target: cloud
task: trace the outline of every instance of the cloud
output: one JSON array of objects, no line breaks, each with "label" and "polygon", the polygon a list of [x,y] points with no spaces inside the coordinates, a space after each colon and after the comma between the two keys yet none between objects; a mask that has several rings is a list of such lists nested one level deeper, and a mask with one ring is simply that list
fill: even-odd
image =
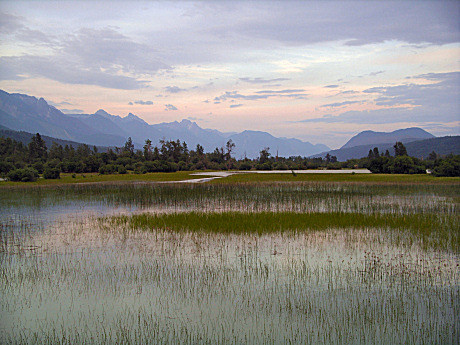
[{"label": "cloud", "polygon": [[171,104],[165,104],[165,111],[174,111],[178,110],[178,108]]},{"label": "cloud", "polygon": [[186,89],[184,89],[177,86],[168,86],[164,88],[166,92],[171,93],[178,93],[183,92],[188,90]]},{"label": "cloud", "polygon": [[85,113],[84,110],[78,109],[61,109],[59,110],[65,114],[83,114]]},{"label": "cloud", "polygon": [[320,106],[321,108],[330,107],[339,107],[343,106],[358,103],[362,103],[359,101],[345,101],[343,102],[327,104]]},{"label": "cloud", "polygon": [[305,44],[329,41],[347,41],[347,45],[353,46],[396,40],[412,43],[426,43],[441,44],[458,42],[459,38],[458,15],[460,8],[458,1],[425,1],[421,2],[405,1],[346,1],[342,2],[334,1],[315,2],[315,6],[311,6],[311,2],[296,2],[291,6],[287,6],[285,2],[273,2],[256,6],[259,13],[256,20],[243,24],[238,20],[234,28],[237,33],[252,37],[294,44]]},{"label": "cloud", "polygon": [[376,95],[375,102],[377,105],[387,107],[382,109],[361,111],[349,111],[341,113],[338,115],[327,115],[321,118],[301,120],[302,122],[344,123],[367,124],[402,123],[413,122],[417,123],[446,122],[451,123],[460,120],[460,72],[453,72],[451,73],[434,73],[416,76],[412,78],[418,78],[431,79],[433,82],[429,84],[410,84],[385,87],[375,87],[363,91],[366,93]]},{"label": "cloud", "polygon": [[231,108],[235,108],[243,106],[243,104],[233,104],[229,106]]},{"label": "cloud", "polygon": [[306,91],[303,89],[287,89],[285,90],[280,90],[276,91],[272,90],[266,90],[254,92],[257,94],[284,94],[301,93]]},{"label": "cloud", "polygon": [[270,96],[268,95],[244,95],[240,94],[236,91],[227,91],[222,95],[214,98],[214,101],[225,101],[228,99],[238,99],[251,100],[266,99]]},{"label": "cloud", "polygon": [[307,94],[301,93],[293,93],[296,92],[302,92],[306,90],[300,89],[293,89],[291,90],[282,90],[278,91],[268,90],[258,91],[251,95],[244,95],[237,92],[239,91],[227,91],[222,95],[214,98],[214,101],[225,101],[229,99],[232,100],[238,99],[247,100],[252,100],[267,99],[273,97],[277,97],[298,98],[296,99],[306,98]]},{"label": "cloud", "polygon": [[25,75],[32,78],[43,77],[60,82],[70,84],[97,85],[102,87],[127,90],[132,90],[142,88],[146,86],[146,82],[132,77],[117,75],[100,71],[75,67],[71,68],[68,62],[52,56],[41,57],[33,56],[9,56],[0,58],[0,80],[16,80],[23,79]]},{"label": "cloud", "polygon": [[138,100],[139,101],[129,102],[130,105],[136,104],[141,105],[153,105],[153,102],[152,101],[148,101]]},{"label": "cloud", "polygon": [[[72,35],[60,37],[60,41],[56,43],[52,54],[46,55],[38,55],[4,56],[0,58],[0,79],[15,80],[26,78],[24,76],[33,78],[42,77],[68,84],[96,85],[102,87],[128,90],[139,89],[147,86],[147,82],[141,79],[140,75],[151,75],[162,69],[166,69],[170,67],[159,61],[154,51],[146,45],[138,43],[121,34],[111,27],[102,29],[81,29]],[[22,30],[34,35],[33,39],[42,34]]]},{"label": "cloud", "polygon": [[344,95],[351,94],[359,94],[359,92],[354,90],[348,90],[340,92],[336,95],[341,95],[346,94]]},{"label": "cloud", "polygon": [[340,86],[338,85],[337,85],[333,84],[335,85],[329,85],[323,87],[325,88],[337,88]]},{"label": "cloud", "polygon": [[369,76],[374,76],[385,73],[385,71],[379,71],[375,72],[369,73]]},{"label": "cloud", "polygon": [[259,77],[253,78],[245,77],[243,78],[239,78],[239,80],[249,83],[256,84],[263,84],[276,82],[292,80],[289,78],[280,78],[268,79],[264,79]]}]

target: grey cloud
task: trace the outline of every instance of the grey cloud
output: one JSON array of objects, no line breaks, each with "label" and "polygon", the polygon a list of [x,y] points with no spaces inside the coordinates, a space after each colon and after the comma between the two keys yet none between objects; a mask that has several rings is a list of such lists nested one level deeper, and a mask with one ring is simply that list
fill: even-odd
[{"label": "grey cloud", "polygon": [[306,119],[301,122],[345,123],[373,124],[392,123],[410,122],[423,123],[430,123],[435,121],[444,122],[454,122],[460,119],[460,82],[460,72],[452,72],[454,73],[436,74],[429,74],[428,76],[433,79],[433,83],[420,85],[416,84],[400,85],[388,87],[375,87],[364,91],[370,94],[378,94],[375,101],[377,105],[389,107],[382,109],[362,111],[348,111],[335,116],[330,115],[315,119]]},{"label": "grey cloud", "polygon": [[460,108],[460,102],[458,100],[460,96],[460,91],[458,85],[460,85],[460,72],[453,72],[449,73],[432,73],[418,76],[416,77],[431,80],[435,83],[425,84],[411,84],[386,87],[376,87],[362,91],[368,93],[374,93],[381,94],[375,100],[377,105],[390,106],[406,105],[427,106],[434,108],[442,105],[455,103]]},{"label": "grey cloud", "polygon": [[56,57],[50,56],[42,57],[25,55],[27,56],[13,56],[0,58],[0,80],[17,80],[23,78],[22,75],[26,74],[31,77],[44,77],[64,83],[75,84],[96,85],[109,88],[131,90],[141,88],[147,85],[144,81],[140,81],[132,77],[123,76],[102,72],[97,69],[91,70],[80,67],[70,68],[68,62]]},{"label": "grey cloud", "polygon": [[243,104],[233,104],[229,106],[231,108],[235,108],[243,106]]},{"label": "grey cloud", "polygon": [[294,89],[292,90],[271,91],[269,90],[259,91],[254,94],[250,95],[246,95],[240,94],[236,91],[227,91],[222,95],[214,98],[214,101],[225,101],[229,99],[232,100],[238,99],[247,100],[252,100],[267,99],[273,97],[279,97],[296,98],[301,99],[299,98],[305,99],[307,95],[303,93],[291,93],[305,90],[296,90]]},{"label": "grey cloud", "polygon": [[24,26],[22,23],[23,18],[8,13],[2,12],[0,12],[0,28],[3,34],[8,34],[17,32],[19,30],[24,28]]},{"label": "grey cloud", "polygon": [[[138,100],[139,101],[134,101],[134,104],[143,105],[153,105],[153,102],[152,101],[148,101]],[[132,103],[131,101],[130,103]]]},{"label": "grey cloud", "polygon": [[41,31],[29,28],[24,25],[24,18],[6,13],[0,12],[0,29],[3,35],[14,35],[15,39],[19,41],[27,42],[36,44],[51,44],[54,36],[47,35]]},{"label": "grey cloud", "polygon": [[60,109],[60,111],[66,114],[81,114],[85,113],[85,111],[80,109]]},{"label": "grey cloud", "polygon": [[245,77],[243,78],[239,78],[239,80],[249,83],[256,84],[263,84],[277,82],[290,80],[290,78],[282,78],[266,79],[258,77],[254,78]]},{"label": "grey cloud", "polygon": [[343,106],[358,103],[362,103],[359,101],[346,101],[342,102],[334,103],[322,105],[321,108],[330,107],[339,107]]},{"label": "grey cloud", "polygon": [[223,95],[214,98],[214,101],[224,101],[228,99],[240,99],[251,100],[266,99],[270,96],[268,95],[244,95],[240,94],[236,91],[231,91],[233,92],[226,91]]},{"label": "grey cloud", "polygon": [[360,92],[353,90],[346,90],[348,91],[343,91],[339,93],[338,94],[338,95],[343,94],[357,94]]},{"label": "grey cloud", "polygon": [[268,90],[258,91],[254,93],[261,94],[288,94],[305,92],[305,90],[303,89],[287,89],[285,90],[278,90],[276,91],[272,90]]},{"label": "grey cloud", "polygon": [[[141,88],[147,85],[145,81],[139,79],[138,75],[153,74],[160,69],[170,68],[158,60],[155,52],[147,46],[135,42],[111,28],[103,29],[82,29],[60,41],[54,55],[39,56],[29,55],[4,57],[0,58],[1,68],[1,78],[12,80],[20,79],[25,75],[32,77],[43,77],[65,83],[74,84],[95,85],[110,88],[131,90]],[[28,35],[40,35],[39,33],[29,30]]]},{"label": "grey cloud", "polygon": [[51,101],[47,101],[47,103],[55,107],[72,105],[72,103],[66,101],[58,102],[58,103]]},{"label": "grey cloud", "polygon": [[165,86],[165,91],[169,93],[178,93],[182,92],[187,91],[186,89],[178,87],[179,86],[167,86],[166,88]]},{"label": "grey cloud", "polygon": [[385,71],[379,71],[375,72],[369,73],[369,76],[374,76],[385,73]]},{"label": "grey cloud", "polygon": [[334,84],[335,85],[331,85],[323,86],[326,88],[338,88],[339,86],[340,85],[336,85]]},{"label": "grey cloud", "polygon": [[438,44],[458,42],[459,38],[458,15],[460,8],[458,1],[371,1],[367,2],[359,1],[333,1],[315,2],[315,6],[311,6],[311,2],[296,2],[291,6],[275,2],[259,7],[258,20],[240,25],[235,29],[252,36],[268,39],[273,39],[287,43],[297,44],[339,40],[348,40],[348,45],[361,45],[380,42],[387,40],[399,40],[411,43],[421,43],[426,42]]},{"label": "grey cloud", "polygon": [[133,105],[133,102],[130,101],[128,104],[129,105]]},{"label": "grey cloud", "polygon": [[460,79],[460,72],[450,72],[446,73],[432,73],[424,74],[412,77],[410,78],[421,78],[429,80],[438,81],[442,81],[456,79]]},{"label": "grey cloud", "polygon": [[169,104],[165,104],[165,111],[173,111],[178,110],[177,107],[173,106],[175,105]]}]

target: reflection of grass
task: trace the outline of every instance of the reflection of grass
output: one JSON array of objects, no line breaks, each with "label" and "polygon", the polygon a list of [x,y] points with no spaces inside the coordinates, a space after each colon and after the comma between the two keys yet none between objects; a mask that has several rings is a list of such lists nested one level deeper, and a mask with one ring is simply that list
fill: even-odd
[{"label": "reflection of grass", "polygon": [[284,173],[262,174],[251,173],[238,174],[227,177],[223,179],[212,180],[211,183],[227,183],[250,182],[337,182],[356,182],[379,183],[427,183],[431,184],[448,183],[453,183],[460,184],[460,178],[456,177],[435,177],[426,174],[422,175],[385,174],[345,174],[321,173],[303,174],[299,173],[294,175],[289,170]]},{"label": "reflection of grass", "polygon": [[292,230],[299,231],[337,229],[348,229],[380,228],[397,230],[403,232],[407,230],[423,239],[429,239],[440,245],[452,247],[456,252],[459,248],[459,216],[447,216],[441,217],[431,214],[414,214],[408,215],[386,214],[369,214],[334,212],[319,213],[271,212],[250,213],[240,212],[213,212],[207,213],[193,212],[185,213],[161,214],[152,214],[146,213],[127,216],[125,215],[102,218],[101,221],[108,220],[110,225],[125,225],[129,228],[138,229],[164,229],[178,231],[184,230],[223,233],[256,233],[260,234],[274,232],[280,232]]},{"label": "reflection of grass", "polygon": [[[66,184],[96,182],[116,182],[143,181],[148,182],[179,181],[189,179],[195,179],[204,177],[202,176],[194,176],[190,175],[192,172],[179,171],[181,172],[167,173],[158,173],[136,174],[124,174],[104,175],[100,175],[96,173],[70,174],[61,174],[61,179],[52,180],[40,179],[35,182],[12,182],[6,181],[0,182],[0,186],[18,186],[41,185],[53,185]],[[75,174],[75,178],[71,177]]]}]

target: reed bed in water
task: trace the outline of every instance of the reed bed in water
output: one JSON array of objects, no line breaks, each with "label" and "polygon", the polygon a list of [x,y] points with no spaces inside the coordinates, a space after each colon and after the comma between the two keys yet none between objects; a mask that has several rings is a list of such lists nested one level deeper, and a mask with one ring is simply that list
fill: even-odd
[{"label": "reed bed in water", "polygon": [[331,212],[302,213],[286,212],[262,212],[256,213],[234,212],[214,212],[210,213],[196,212],[184,212],[180,213],[154,214],[145,213],[141,214],[104,217],[99,219],[101,223],[105,223],[109,227],[123,225],[134,230],[139,229],[155,230],[160,229],[176,231],[198,231],[222,233],[250,233],[261,234],[273,232],[300,231],[317,231],[331,229],[355,229],[378,228],[396,230],[402,232],[409,231],[426,240],[436,240],[436,244],[451,248],[456,251],[460,250],[459,217],[455,216],[446,217],[430,214],[415,214],[407,215],[374,213],[374,214],[349,213]]},{"label": "reed bed in water", "polygon": [[9,213],[25,208],[37,210],[81,205],[83,207],[109,207],[120,206],[138,210],[159,211],[163,209],[212,212],[216,210],[227,211],[272,211],[313,212],[394,213],[404,214],[421,213],[440,213],[457,214],[460,200],[460,185],[377,185],[338,183],[272,183],[263,185],[255,184],[215,185],[204,184],[196,185],[151,185],[147,184],[66,186],[47,188],[4,189],[0,195],[0,210]]},{"label": "reed bed in water", "polygon": [[460,193],[457,185],[322,183],[282,183],[228,185],[93,185],[5,190],[0,194],[0,344],[335,344],[457,344],[460,334],[460,271],[458,207]]}]

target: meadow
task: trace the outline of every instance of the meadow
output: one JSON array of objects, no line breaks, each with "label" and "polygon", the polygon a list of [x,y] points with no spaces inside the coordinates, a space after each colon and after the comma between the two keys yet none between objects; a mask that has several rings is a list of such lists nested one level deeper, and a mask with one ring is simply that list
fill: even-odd
[{"label": "meadow", "polygon": [[148,182],[65,184],[51,186],[5,187],[0,192],[0,303],[1,321],[0,344],[242,344],[397,344],[457,344],[460,334],[460,231],[458,214],[460,185],[459,179],[431,180],[421,177],[380,180],[378,176],[336,175],[310,176],[245,174],[232,176],[203,184],[157,184]]}]

